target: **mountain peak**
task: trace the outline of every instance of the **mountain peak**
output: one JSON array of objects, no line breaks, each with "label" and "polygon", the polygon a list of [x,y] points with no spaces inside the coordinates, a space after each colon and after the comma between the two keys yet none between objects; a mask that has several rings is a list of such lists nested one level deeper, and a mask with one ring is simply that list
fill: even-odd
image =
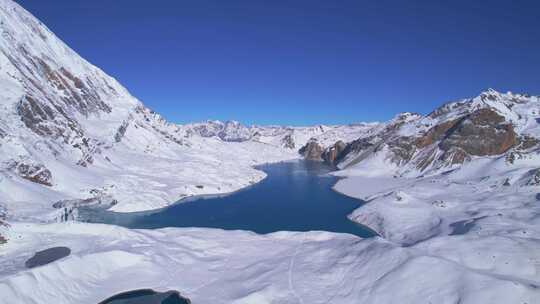
[{"label": "mountain peak", "polygon": [[487,88],[489,89],[483,90],[480,94],[480,95],[485,94],[501,94],[500,92],[495,89],[491,88]]}]

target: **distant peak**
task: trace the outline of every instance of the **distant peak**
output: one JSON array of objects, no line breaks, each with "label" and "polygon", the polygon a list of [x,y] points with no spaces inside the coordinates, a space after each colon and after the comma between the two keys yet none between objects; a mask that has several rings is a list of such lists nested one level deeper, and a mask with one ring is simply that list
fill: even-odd
[{"label": "distant peak", "polygon": [[481,94],[499,94],[501,93],[496,90],[492,88],[488,88],[488,89],[481,92]]},{"label": "distant peak", "polygon": [[411,112],[401,112],[397,114],[396,114],[392,120],[397,121],[407,121],[414,118],[421,117],[421,115],[417,113]]}]

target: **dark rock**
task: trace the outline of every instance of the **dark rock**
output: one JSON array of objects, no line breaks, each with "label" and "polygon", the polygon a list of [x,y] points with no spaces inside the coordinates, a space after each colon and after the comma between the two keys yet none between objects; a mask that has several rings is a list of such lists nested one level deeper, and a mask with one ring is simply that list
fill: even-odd
[{"label": "dark rock", "polygon": [[52,207],[57,209],[66,208],[72,209],[84,206],[99,205],[103,205],[108,207],[118,203],[116,199],[114,199],[110,196],[106,195],[98,195],[92,198],[82,199],[77,199],[61,200],[54,203]]},{"label": "dark rock", "polygon": [[[519,141],[512,125],[506,122],[504,118],[491,109],[480,109],[456,119],[447,121],[437,125],[428,130],[423,136],[419,137],[414,140],[414,146],[421,151],[415,155],[416,151],[412,149],[406,150],[409,153],[395,153],[397,157],[406,161],[414,155],[417,169],[426,170],[430,165],[435,164],[439,166],[461,164],[470,160],[472,156],[478,156],[499,155],[506,152],[513,147],[517,145]],[[507,156],[507,161],[513,162],[514,155]],[[441,109],[442,113],[452,109]],[[528,138],[527,145],[530,145],[532,141]],[[407,147],[406,143],[399,146],[401,147]],[[433,113],[429,115],[440,115],[440,113]],[[442,150],[442,154],[438,153],[437,149]]]},{"label": "dark rock", "polygon": [[44,136],[50,136],[55,134],[55,130],[51,129],[51,127],[44,124],[47,120],[54,120],[54,113],[52,109],[48,106],[44,104],[37,102],[37,100],[30,96],[25,96],[19,103],[17,107],[17,111],[21,118],[21,119],[26,126],[37,134]]},{"label": "dark rock", "polygon": [[433,147],[429,148],[424,148],[424,150],[420,152],[420,157],[419,157],[415,160],[416,162],[416,168],[422,171],[426,170],[434,161],[437,154],[437,148]]},{"label": "dark rock", "polygon": [[[6,215],[6,211],[0,204],[0,227],[9,227],[9,225],[6,221],[5,223]],[[7,243],[7,238],[0,234],[0,245],[3,244]]]},{"label": "dark rock", "polygon": [[295,149],[296,146],[293,138],[291,134],[287,134],[289,135],[284,136],[281,141],[283,146],[286,148],[291,149]]},{"label": "dark rock", "polygon": [[519,140],[519,143],[516,148],[518,150],[527,150],[536,146],[537,146],[540,141],[537,139],[533,137],[526,135],[519,137],[518,142]]},{"label": "dark rock", "polygon": [[322,161],[322,159],[323,149],[316,140],[310,140],[308,143],[299,150],[299,153],[304,156],[305,159],[310,160]]},{"label": "dark rock", "polygon": [[527,183],[527,185],[532,186],[539,186],[540,184],[540,169],[535,169],[528,172],[530,173],[531,177]]},{"label": "dark rock", "polygon": [[338,161],[341,154],[345,149],[346,148],[346,144],[342,141],[338,141],[332,146],[324,150],[324,151],[321,156],[323,160],[327,163],[334,165],[337,164],[337,159]]},{"label": "dark rock", "polygon": [[458,147],[453,147],[443,153],[439,159],[441,161],[446,164],[454,165],[455,164],[461,164],[465,162],[470,160],[471,158],[464,150]]},{"label": "dark rock", "polygon": [[400,165],[409,161],[410,161],[416,151],[416,146],[415,148],[414,141],[409,137],[398,137],[394,139],[387,142],[388,147],[393,154],[394,155],[391,160],[394,164]]},{"label": "dark rock", "polygon": [[119,128],[116,133],[115,136],[115,142],[120,142],[125,134],[127,130],[127,128],[129,124],[128,122],[124,122]]},{"label": "dark rock", "polygon": [[338,156],[335,162],[337,165],[343,161],[347,158],[349,159],[347,165],[350,166],[356,164],[360,162],[368,156],[375,151],[382,145],[383,141],[381,140],[375,140],[372,136],[367,138],[362,138],[354,141],[346,145],[345,149]]},{"label": "dark rock", "polygon": [[48,186],[52,186],[52,174],[44,165],[38,164],[30,164],[18,163],[15,170],[18,175],[23,178],[33,182]]},{"label": "dark rock", "polygon": [[504,118],[490,109],[480,109],[462,118],[447,131],[444,137],[438,145],[443,151],[447,151],[454,147],[459,147],[468,154],[478,156],[498,155],[504,153],[517,144],[517,136],[511,124],[505,122]]},{"label": "dark rock", "polygon": [[71,251],[68,247],[53,247],[34,253],[36,254],[24,263],[27,268],[32,268],[48,264],[55,261],[70,255]]},{"label": "dark rock", "polygon": [[134,290],[121,293],[111,297],[99,303],[100,304],[190,304],[191,302],[189,299],[182,297],[178,291],[157,292],[151,289],[140,289],[138,290]]},{"label": "dark rock", "polygon": [[449,120],[451,121],[444,122],[440,124],[436,125],[427,131],[425,135],[421,137],[416,139],[415,144],[418,148],[423,148],[436,142],[442,139],[447,132],[458,123],[458,120]]}]

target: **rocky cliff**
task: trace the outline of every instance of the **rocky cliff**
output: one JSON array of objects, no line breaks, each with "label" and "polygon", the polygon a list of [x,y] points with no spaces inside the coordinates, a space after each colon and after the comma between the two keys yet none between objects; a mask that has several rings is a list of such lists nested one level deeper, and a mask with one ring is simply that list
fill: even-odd
[{"label": "rocky cliff", "polygon": [[491,89],[476,97],[446,104],[438,108],[426,116],[408,113],[402,113],[381,127],[376,128],[355,140],[346,144],[341,143],[331,146],[321,146],[314,142],[310,142],[299,151],[307,158],[322,160],[336,164],[341,168],[347,168],[369,160],[377,155],[402,174],[422,174],[426,171],[445,169],[460,165],[478,157],[487,157],[507,154],[509,161],[522,154],[538,148],[540,133],[540,97],[509,93],[503,94]]}]

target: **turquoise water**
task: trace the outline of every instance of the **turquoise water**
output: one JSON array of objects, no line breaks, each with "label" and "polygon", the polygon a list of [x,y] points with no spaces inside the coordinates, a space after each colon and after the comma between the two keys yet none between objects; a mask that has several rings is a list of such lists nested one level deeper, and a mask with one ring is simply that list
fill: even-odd
[{"label": "turquoise water", "polygon": [[78,213],[85,221],[120,225],[130,228],[199,227],[220,228],[230,230],[248,230],[263,234],[279,231],[302,231],[319,230],[354,234],[361,237],[370,237],[375,235],[372,231],[347,219],[347,215],[360,206],[362,201],[345,196],[332,190],[337,178],[326,174],[335,169],[319,162],[297,161],[264,165],[257,168],[267,173],[268,177],[261,182],[246,189],[227,195],[216,197],[200,197],[162,209],[149,212],[131,213],[117,213],[94,209],[83,209]]}]

